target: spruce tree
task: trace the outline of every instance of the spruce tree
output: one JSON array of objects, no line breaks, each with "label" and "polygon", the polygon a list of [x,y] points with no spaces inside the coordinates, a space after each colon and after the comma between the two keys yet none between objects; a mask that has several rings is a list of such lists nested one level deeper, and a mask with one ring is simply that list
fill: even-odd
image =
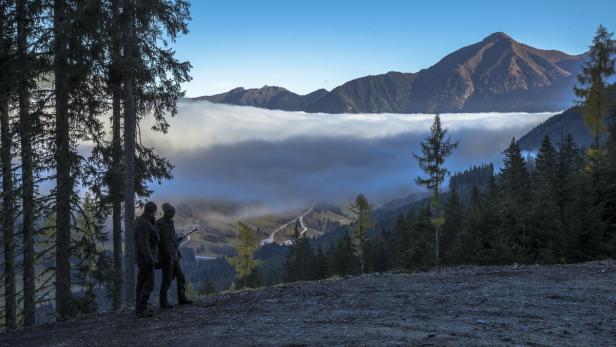
[{"label": "spruce tree", "polygon": [[535,170],[533,176],[533,198],[531,211],[530,215],[529,242],[528,250],[529,254],[529,260],[547,263],[553,262],[555,258],[554,249],[554,238],[562,232],[558,205],[557,186],[557,179],[558,169],[557,154],[551,142],[549,137],[545,135],[535,161]]},{"label": "spruce tree", "polygon": [[482,210],[483,206],[480,193],[476,186],[471,190],[469,205],[465,212],[464,220],[462,225],[460,225],[461,229],[455,236],[451,251],[450,259],[455,263],[467,264],[468,263],[482,263],[487,245],[482,240],[482,232],[484,225]]},{"label": "spruce tree", "polygon": [[216,293],[216,291],[212,283],[207,275],[206,276],[201,286],[199,287],[198,294],[208,296]]},{"label": "spruce tree", "polygon": [[450,190],[443,210],[444,212],[444,220],[442,236],[439,253],[441,254],[443,259],[449,262],[452,260],[451,248],[457,235],[461,230],[464,223],[464,207],[455,188],[450,188]]},{"label": "spruce tree", "polygon": [[[123,93],[123,115],[124,207],[125,246],[125,289],[127,300],[132,303],[134,290],[134,251],[133,232],[134,206],[138,189],[135,184],[140,184],[138,168],[142,164],[135,156],[143,158],[146,164],[148,160],[157,160],[160,165],[170,167],[167,162],[157,157],[152,150],[140,145],[136,142],[136,132],[140,120],[149,115],[155,120],[152,130],[166,133],[168,126],[166,119],[168,115],[174,116],[177,112],[177,102],[183,95],[180,83],[191,80],[188,74],[191,67],[190,63],[176,60],[174,51],[169,46],[179,35],[188,33],[189,9],[189,2],[185,0],[158,0],[152,1],[122,0],[119,30],[122,37],[122,56],[121,60]],[[168,173],[162,173],[164,177],[169,177]]]},{"label": "spruce tree", "polygon": [[350,208],[351,212],[355,214],[355,222],[352,231],[353,251],[359,260],[360,262],[360,270],[362,274],[365,273],[365,269],[367,234],[372,225],[370,218],[370,214],[372,208],[363,194],[359,194]]},{"label": "spruce tree", "polygon": [[4,252],[4,313],[7,329],[14,329],[17,324],[16,317],[15,242],[14,235],[15,203],[13,177],[13,160],[12,151],[14,147],[13,138],[14,127],[10,121],[9,106],[13,86],[15,70],[11,67],[15,65],[14,44],[14,27],[11,20],[13,8],[9,1],[0,1],[0,8],[0,63],[0,160],[2,175],[2,225]]},{"label": "spruce tree", "polygon": [[41,121],[32,115],[31,101],[36,84],[35,80],[42,66],[30,43],[41,38],[34,36],[41,31],[37,27],[37,19],[42,13],[42,1],[15,0],[15,11],[17,38],[17,93],[19,109],[19,134],[20,142],[22,215],[23,253],[23,326],[34,326],[36,310],[36,282],[34,232],[35,212],[35,187],[34,176],[36,156],[34,152],[35,140],[41,133],[40,127],[35,126]]},{"label": "spruce tree", "polygon": [[[436,114],[433,125],[431,127],[431,133],[421,144],[422,155],[412,154],[417,161],[419,166],[428,176],[424,178],[417,176],[416,183],[425,187],[433,193],[433,197],[431,202],[433,211],[438,210],[440,198],[440,187],[449,171],[443,166],[446,159],[453,151],[457,147],[458,143],[452,143],[449,137],[446,138],[447,129],[443,129],[441,125],[440,116]],[[443,222],[443,217],[439,215],[432,218],[432,223],[434,226],[435,236],[434,238],[435,260],[437,264],[439,261],[439,230]]]},{"label": "spruce tree", "polygon": [[511,247],[515,258],[519,261],[527,261],[529,242],[528,221],[528,205],[531,200],[531,184],[529,175],[525,161],[521,155],[521,151],[514,137],[506,150],[501,171],[501,188],[502,196],[500,208],[500,220],[501,232],[512,242]]}]

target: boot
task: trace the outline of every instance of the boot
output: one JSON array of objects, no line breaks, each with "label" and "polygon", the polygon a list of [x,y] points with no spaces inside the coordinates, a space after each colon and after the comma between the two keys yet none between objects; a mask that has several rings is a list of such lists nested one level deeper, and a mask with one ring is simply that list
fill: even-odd
[{"label": "boot", "polygon": [[188,305],[193,304],[193,301],[185,297],[181,297],[178,301],[178,304],[181,305]]},{"label": "boot", "polygon": [[170,309],[174,307],[174,306],[170,304],[167,300],[161,300],[160,305],[159,305],[161,309]]},{"label": "boot", "polygon": [[148,318],[153,317],[153,312],[149,310],[145,309],[147,310],[142,310],[136,311],[136,314],[137,318]]}]

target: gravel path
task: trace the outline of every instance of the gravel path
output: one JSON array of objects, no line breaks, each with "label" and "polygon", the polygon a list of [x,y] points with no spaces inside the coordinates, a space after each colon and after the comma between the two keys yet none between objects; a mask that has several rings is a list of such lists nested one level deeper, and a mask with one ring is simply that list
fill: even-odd
[{"label": "gravel path", "polygon": [[135,319],[132,312],[102,313],[68,321],[52,323],[34,328],[0,334],[0,346],[79,346],[144,345],[150,346],[257,345],[418,345],[423,346],[466,345],[596,346],[616,346],[616,261],[604,261],[563,266],[450,267],[435,269],[427,272],[375,274],[307,283],[297,283],[258,290],[224,294],[198,299],[196,305],[157,312],[153,319]]}]

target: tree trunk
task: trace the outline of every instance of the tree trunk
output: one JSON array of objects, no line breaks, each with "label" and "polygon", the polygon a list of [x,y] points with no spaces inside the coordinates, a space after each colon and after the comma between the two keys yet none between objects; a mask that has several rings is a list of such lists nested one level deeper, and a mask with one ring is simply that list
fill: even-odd
[{"label": "tree trunk", "polygon": [[67,39],[66,7],[64,1],[54,1],[54,36],[55,100],[56,160],[57,164],[56,169],[57,178],[56,199],[56,289],[55,301],[57,314],[62,318],[69,316],[71,309],[71,275],[70,256],[71,242],[70,219],[70,202],[72,187],[70,174],[71,168],[71,158],[69,136],[68,92]]},{"label": "tree trunk", "polygon": [[21,147],[23,223],[22,229],[23,235],[23,326],[30,326],[35,324],[36,297],[35,280],[34,245],[34,195],[32,145],[32,121],[30,116],[29,73],[27,45],[28,29],[25,0],[17,0],[16,4],[17,24],[17,45],[20,65],[19,78],[17,85],[19,102],[19,126]]},{"label": "tree trunk", "polygon": [[15,274],[15,257],[14,228],[14,217],[12,169],[11,146],[11,139],[9,119],[8,96],[9,98],[8,87],[6,84],[6,74],[2,72],[2,83],[0,93],[0,138],[1,142],[0,157],[2,164],[2,227],[4,238],[4,269],[5,319],[7,328],[12,329],[16,327]]},{"label": "tree trunk", "polygon": [[122,158],[121,117],[121,100],[122,96],[121,83],[121,75],[119,66],[121,39],[119,27],[119,0],[112,1],[112,20],[114,35],[111,49],[112,53],[111,73],[112,105],[112,165],[111,169],[112,173],[112,177],[110,190],[112,203],[113,266],[113,281],[112,304],[113,309],[117,310],[121,308],[122,284],[122,206],[122,183],[123,185],[121,162]]},{"label": "tree trunk", "polygon": [[437,225],[435,225],[435,256],[436,264],[439,264],[440,259],[439,256],[439,231],[440,227],[437,223]]},{"label": "tree trunk", "polygon": [[126,299],[128,303],[135,303],[135,276],[134,272],[135,258],[134,230],[133,228],[135,213],[135,151],[136,119],[134,66],[135,62],[134,51],[134,14],[133,1],[129,0],[124,0],[125,27],[124,30],[124,49],[126,69],[124,75],[124,158],[125,164],[124,187],[125,221],[124,225],[125,229],[125,283]]}]

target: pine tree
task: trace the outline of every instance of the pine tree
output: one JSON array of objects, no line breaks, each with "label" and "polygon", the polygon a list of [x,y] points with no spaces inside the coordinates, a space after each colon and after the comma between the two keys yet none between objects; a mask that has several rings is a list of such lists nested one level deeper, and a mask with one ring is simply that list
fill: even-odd
[{"label": "pine tree", "polygon": [[590,170],[597,176],[600,168],[602,155],[600,145],[600,137],[605,133],[606,129],[604,121],[605,116],[610,107],[611,101],[606,90],[607,83],[607,79],[615,73],[615,62],[613,57],[616,52],[612,39],[612,34],[604,26],[600,25],[597,29],[589,53],[589,59],[584,65],[581,72],[577,77],[579,85],[575,88],[575,92],[578,97],[583,110],[583,117],[586,125],[593,138],[593,142],[587,154],[591,162]]},{"label": "pine tree", "polygon": [[393,264],[392,253],[386,240],[383,231],[379,235],[369,240],[367,247],[368,271],[371,272],[384,272],[391,269]]},{"label": "pine tree", "polygon": [[605,190],[602,196],[603,200],[604,214],[605,221],[607,224],[607,230],[606,241],[609,246],[608,255],[613,258],[616,257],[616,107],[614,107],[611,116],[611,124],[609,128],[609,134],[606,146],[606,151]]},{"label": "pine tree", "polygon": [[471,192],[469,206],[465,213],[464,220],[460,230],[455,236],[452,247],[451,256],[452,262],[459,263],[481,263],[485,254],[485,249],[488,245],[483,242],[482,237],[484,224],[482,210],[483,212],[483,206],[480,193],[476,186]]},{"label": "pine tree", "polygon": [[317,270],[318,263],[309,241],[309,240],[306,236],[301,234],[299,230],[301,226],[299,219],[295,223],[294,235],[292,242],[286,255],[283,267],[283,282],[307,281],[315,279],[317,276]]},{"label": "pine tree", "polygon": [[321,247],[319,247],[315,255],[315,267],[316,265],[315,274],[315,279],[324,279],[328,277],[329,275],[329,268],[327,258]]},{"label": "pine tree", "polygon": [[410,247],[404,251],[401,257],[401,265],[405,268],[409,269],[414,267],[427,265],[432,263],[433,259],[431,250],[434,249],[434,244],[430,236],[433,229],[433,222],[432,213],[430,207],[430,203],[426,207],[421,209],[416,218],[412,219],[413,223],[410,229]]},{"label": "pine tree", "polygon": [[201,286],[199,287],[198,294],[207,296],[212,295],[216,293],[216,291],[212,283],[207,275],[206,276]]},{"label": "pine tree", "polygon": [[370,214],[372,208],[363,194],[359,194],[356,199],[354,204],[352,204],[350,208],[351,212],[355,214],[355,223],[353,227],[352,240],[354,254],[357,256],[360,262],[360,270],[362,274],[365,273],[365,260],[366,252],[367,234],[372,225],[370,218]]},{"label": "pine tree", "polygon": [[604,238],[604,233],[606,229],[606,225],[603,219],[603,206],[597,203],[596,198],[592,192],[594,178],[584,173],[585,162],[571,135],[567,135],[559,147],[558,194],[558,202],[563,228],[562,236],[557,239],[559,259],[569,262],[577,262],[595,259],[606,253],[606,244]]},{"label": "pine tree", "polygon": [[535,170],[533,176],[533,201],[530,215],[529,240],[529,256],[530,260],[548,263],[553,262],[555,258],[554,249],[554,238],[562,232],[558,206],[557,185],[556,187],[558,170],[557,153],[553,147],[549,137],[545,135],[535,161]]},{"label": "pine tree", "polygon": [[3,1],[0,4],[0,58],[0,159],[2,175],[2,224],[4,251],[4,294],[5,302],[4,306],[6,326],[9,330],[15,328],[17,323],[16,318],[15,248],[14,232],[15,204],[13,178],[13,161],[12,150],[14,146],[12,139],[13,135],[13,127],[10,120],[9,109],[9,100],[11,96],[14,79],[14,71],[11,67],[15,63],[14,50],[14,42],[13,23],[8,19],[13,16],[9,13],[12,9],[9,2]]},{"label": "pine tree", "polygon": [[135,217],[134,207],[135,203],[135,164],[137,113],[135,89],[138,54],[136,50],[135,24],[137,12],[135,0],[123,0],[122,6],[123,16],[121,27],[124,34],[122,45],[124,55],[123,62],[126,66],[123,72],[124,102],[124,149],[123,158],[125,167],[124,174],[124,219],[125,241],[125,257],[124,261],[126,265],[124,282],[125,286],[125,296],[128,303],[134,303],[133,293],[135,288],[134,257],[135,251],[133,226]]},{"label": "pine tree", "polygon": [[245,288],[248,284],[249,277],[259,263],[258,260],[254,259],[254,255],[259,248],[259,240],[257,234],[247,225],[240,222],[239,225],[239,233],[235,250],[236,248],[237,255],[229,259],[229,263],[233,265],[237,273],[237,275],[240,280],[240,284],[241,288]]},{"label": "pine tree", "polygon": [[332,256],[332,263],[331,267],[333,273],[341,276],[355,274],[359,267],[359,262],[353,251],[352,240],[348,233],[345,233],[343,237],[338,240],[330,253]]},{"label": "pine tree", "polygon": [[[124,193],[125,262],[126,266],[124,283],[127,301],[132,302],[134,290],[134,255],[133,232],[134,207],[138,185],[143,183],[139,173],[139,168],[149,172],[156,171],[164,177],[170,176],[164,168],[170,168],[170,164],[158,157],[152,150],[136,143],[136,132],[139,121],[149,115],[155,120],[152,130],[166,133],[168,126],[166,115],[174,116],[177,112],[177,100],[183,96],[180,83],[191,80],[188,74],[191,67],[190,63],[178,61],[173,50],[168,47],[169,42],[174,42],[179,34],[186,34],[188,30],[187,23],[190,18],[188,0],[162,0],[148,1],[122,0],[121,24],[117,28],[122,32],[122,70],[124,125],[123,139],[124,181]],[[156,167],[148,167],[148,160],[158,162]],[[144,159],[136,161],[136,156]]]},{"label": "pine tree", "polygon": [[71,169],[71,158],[69,128],[69,92],[70,88],[69,59],[67,49],[71,33],[67,32],[69,27],[68,23],[71,17],[68,12],[67,4],[62,1],[55,1],[53,5],[54,21],[53,25],[54,35],[53,54],[54,58],[55,94],[55,108],[56,182],[56,285],[55,305],[56,310],[60,317],[65,317],[70,314],[72,297],[70,283],[71,272],[70,265],[70,245],[71,241],[70,222],[70,203],[72,190]]},{"label": "pine tree", "polygon": [[500,232],[504,233],[507,238],[512,241],[511,248],[517,261],[527,261],[529,242],[528,225],[528,210],[527,205],[531,200],[531,183],[525,160],[523,158],[519,147],[514,137],[506,150],[501,171],[501,188],[502,196],[500,208]]},{"label": "pine tree", "polygon": [[32,91],[35,85],[34,79],[39,71],[40,65],[35,54],[29,47],[29,42],[34,40],[33,33],[35,29],[36,17],[40,16],[42,11],[41,3],[36,1],[15,0],[15,12],[17,32],[17,62],[19,63],[17,73],[17,89],[19,109],[19,129],[20,147],[23,221],[22,219],[23,247],[23,326],[34,326],[36,309],[36,283],[34,237],[35,206],[34,195],[35,184],[34,177],[35,164],[33,146],[33,141],[40,132],[36,127],[37,119],[31,115],[31,107]]},{"label": "pine tree", "polygon": [[122,148],[121,122],[122,116],[121,112],[122,92],[122,76],[121,61],[122,36],[120,30],[116,29],[121,27],[122,22],[120,16],[121,4],[121,0],[111,0],[110,18],[108,21],[110,25],[109,36],[110,40],[109,49],[110,60],[108,72],[108,84],[111,91],[112,105],[112,162],[110,166],[111,175],[109,184],[110,188],[110,198],[112,206],[112,222],[113,268],[114,273],[112,295],[112,305],[113,309],[117,310],[121,308],[122,285],[122,211],[123,189]]},{"label": "pine tree", "polygon": [[450,188],[450,191],[444,207],[444,220],[442,238],[440,245],[440,249],[439,253],[441,254],[443,259],[449,262],[452,260],[451,250],[454,240],[464,224],[464,207],[455,188]]},{"label": "pine tree", "polygon": [[[443,165],[446,159],[453,151],[457,147],[458,142],[452,143],[450,138],[445,139],[448,130],[441,127],[440,115],[436,114],[433,125],[431,127],[431,134],[425,138],[424,142],[421,143],[422,155],[413,154],[414,158],[418,161],[419,167],[429,176],[425,178],[419,177],[416,178],[416,183],[425,187],[433,192],[432,207],[435,212],[439,206],[440,194],[440,187],[446,176],[449,172]],[[435,232],[435,262],[439,263],[439,230],[443,222],[442,216],[437,216],[431,219]]]}]

